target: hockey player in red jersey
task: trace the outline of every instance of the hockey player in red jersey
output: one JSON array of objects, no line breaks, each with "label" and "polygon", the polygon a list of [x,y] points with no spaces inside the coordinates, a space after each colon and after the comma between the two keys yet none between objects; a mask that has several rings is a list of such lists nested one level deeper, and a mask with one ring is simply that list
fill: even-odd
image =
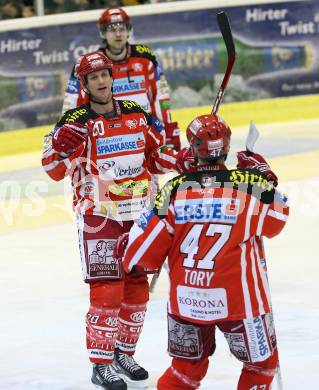
[{"label": "hockey player in red jersey", "polygon": [[187,128],[187,137],[194,155],[198,162],[194,173],[178,175],[166,184],[156,198],[155,207],[144,213],[130,231],[128,238],[124,235],[118,241],[115,252],[117,258],[124,256],[124,271],[129,272],[135,268],[158,269],[168,257],[170,288],[168,311],[168,350],[172,360],[171,365],[159,379],[157,389],[162,390],[198,389],[208,369],[209,358],[215,351],[215,331],[216,327],[224,334],[231,352],[243,365],[237,388],[241,390],[269,390],[278,366],[278,356],[265,263],[259,242],[263,236],[271,238],[280,233],[286,222],[288,215],[287,199],[276,190],[277,178],[261,155],[247,152],[238,153],[238,169],[228,170],[225,165],[231,137],[231,131],[227,124],[216,115],[203,115],[193,120]]},{"label": "hockey player in red jersey", "polygon": [[134,102],[114,100],[112,93],[112,62],[102,53],[98,51],[81,56],[76,66],[76,73],[89,97],[88,103],[65,113],[56,125],[54,130],[46,136],[42,162],[45,171],[52,179],[57,181],[70,176],[73,189],[73,206],[77,216],[80,250],[84,280],[90,285],[90,306],[86,319],[86,340],[90,360],[93,364],[92,382],[106,390],[124,390],[128,386],[121,378],[137,387],[144,387],[148,374],[146,370],[137,364],[133,357],[137,342],[143,325],[147,302],[149,298],[149,287],[146,275],[132,272],[124,277],[121,265],[113,256],[113,251],[116,240],[122,233],[127,232],[148,202],[150,173],[163,173],[175,169],[179,154],[184,155],[183,149],[178,153],[164,146],[165,134],[160,122]]},{"label": "hockey player in red jersey", "polygon": [[[130,19],[126,12],[120,8],[109,8],[104,11],[98,21],[98,26],[103,45],[99,50],[107,56],[113,63],[113,93],[114,97],[122,100],[131,100],[136,102],[146,111],[154,116],[160,121],[164,123],[166,138],[166,144],[177,151],[181,148],[178,124],[171,121],[169,90],[165,76],[154,54],[149,47],[139,44],[129,44],[128,41],[131,29],[132,28]],[[63,112],[87,102],[88,96],[79,83],[73,71],[67,84],[63,108]]]}]

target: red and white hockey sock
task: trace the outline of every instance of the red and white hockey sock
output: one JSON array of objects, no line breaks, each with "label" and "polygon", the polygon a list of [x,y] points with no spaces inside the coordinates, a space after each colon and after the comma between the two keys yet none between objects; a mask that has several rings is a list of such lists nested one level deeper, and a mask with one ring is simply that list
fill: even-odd
[{"label": "red and white hockey sock", "polygon": [[136,345],[143,327],[145,317],[146,309],[147,304],[134,304],[122,303],[119,318],[118,337],[116,342],[116,346],[123,352],[129,355],[133,355],[135,351]]},{"label": "red and white hockey sock", "polygon": [[269,369],[265,369],[257,367],[244,366],[241,375],[239,379],[237,390],[269,390],[275,374],[276,374],[276,370]]},{"label": "red and white hockey sock", "polygon": [[90,306],[90,310],[87,314],[86,321],[86,341],[89,358],[92,363],[111,363],[114,358],[114,352],[118,329],[118,317],[119,309],[109,308],[101,308]]},{"label": "red and white hockey sock", "polygon": [[208,367],[209,362],[207,357],[202,360],[197,360],[195,361],[183,359],[173,358],[171,365],[159,379],[157,385],[158,390],[177,390],[188,389],[190,390],[199,389],[201,380],[205,377]]}]

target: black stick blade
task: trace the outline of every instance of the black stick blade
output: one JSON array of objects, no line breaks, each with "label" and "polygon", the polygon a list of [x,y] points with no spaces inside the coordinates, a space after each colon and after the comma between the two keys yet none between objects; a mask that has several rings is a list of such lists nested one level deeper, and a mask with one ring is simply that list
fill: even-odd
[{"label": "black stick blade", "polygon": [[229,58],[230,56],[234,56],[236,55],[234,42],[230,25],[227,15],[225,12],[221,12],[217,14],[217,18],[218,24],[224,40],[227,51]]},{"label": "black stick blade", "polygon": [[225,72],[224,77],[215,100],[212,112],[212,114],[216,114],[218,110],[220,104],[223,98],[232,70],[236,58],[236,54],[235,47],[232,34],[231,29],[228,18],[225,12],[221,12],[217,14],[217,18],[218,24],[224,40],[227,51],[228,57],[227,67]]}]

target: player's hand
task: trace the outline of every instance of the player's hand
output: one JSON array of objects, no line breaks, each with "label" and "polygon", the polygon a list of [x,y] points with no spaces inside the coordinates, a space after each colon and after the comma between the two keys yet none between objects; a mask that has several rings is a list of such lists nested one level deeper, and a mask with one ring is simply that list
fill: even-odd
[{"label": "player's hand", "polygon": [[196,170],[196,166],[197,164],[193,155],[190,148],[183,148],[177,153],[176,158],[176,168],[179,173],[188,173],[195,172]]},{"label": "player's hand", "polygon": [[81,124],[74,123],[70,124],[67,123],[62,126],[54,131],[52,139],[52,145],[55,150],[60,153],[62,152],[66,154],[69,154],[76,150],[80,145],[86,141],[88,132],[87,128]]},{"label": "player's hand", "polygon": [[174,122],[170,123],[165,123],[166,144],[169,147],[173,149],[178,152],[181,148],[180,134],[180,130],[177,122]]},{"label": "player's hand", "polygon": [[268,181],[272,182],[274,186],[278,186],[278,179],[274,172],[271,169],[269,165],[263,157],[259,154],[247,151],[242,151],[237,153],[237,160],[238,158],[237,168],[244,169],[257,169],[267,177]]},{"label": "player's hand", "polygon": [[119,236],[115,245],[113,253],[113,257],[118,261],[122,261],[128,241],[129,237],[129,233],[125,233],[120,236]]}]

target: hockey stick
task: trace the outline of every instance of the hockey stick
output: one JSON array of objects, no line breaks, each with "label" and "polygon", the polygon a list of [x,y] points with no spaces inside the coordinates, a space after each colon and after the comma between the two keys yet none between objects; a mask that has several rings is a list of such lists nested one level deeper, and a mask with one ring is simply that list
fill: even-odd
[{"label": "hockey stick", "polygon": [[150,293],[154,293],[155,287],[156,285],[161,272],[161,268],[162,269],[161,267],[155,274],[154,273],[150,282],[149,287]]},{"label": "hockey stick", "polygon": [[[231,73],[235,60],[236,56],[235,47],[232,34],[231,29],[228,18],[225,12],[221,12],[217,14],[217,18],[218,24],[224,40],[227,51],[228,57],[228,61],[226,70],[225,74],[214,103],[212,114],[216,114],[225,92]],[[159,268],[159,271],[155,274],[153,276],[150,283],[150,292],[153,293],[158,279],[161,271]]]},{"label": "hockey stick", "polygon": [[[246,148],[247,152],[253,153],[253,150],[256,142],[259,137],[259,132],[255,125],[253,121],[251,121],[250,124],[249,131],[248,135],[246,139]],[[278,390],[283,390],[283,384],[280,366],[279,359],[278,362],[276,376],[277,386]],[[259,237],[261,238],[262,252],[265,259],[265,253],[264,246],[263,237]],[[271,301],[270,302],[272,318],[274,323],[274,315],[273,313]],[[269,295],[269,299],[271,298]]]},{"label": "hockey stick", "polygon": [[228,18],[225,12],[221,12],[217,14],[217,19],[220,30],[222,34],[227,51],[228,59],[227,67],[221,84],[213,106],[212,114],[217,114],[219,106],[222,100],[229,80],[236,57],[236,52],[231,29]]},{"label": "hockey stick", "polygon": [[155,287],[157,283],[159,277],[162,269],[164,268],[167,273],[169,272],[167,263],[165,262],[164,262],[160,269],[159,269],[157,273],[154,274],[151,280],[149,287],[151,293],[154,293]]}]

